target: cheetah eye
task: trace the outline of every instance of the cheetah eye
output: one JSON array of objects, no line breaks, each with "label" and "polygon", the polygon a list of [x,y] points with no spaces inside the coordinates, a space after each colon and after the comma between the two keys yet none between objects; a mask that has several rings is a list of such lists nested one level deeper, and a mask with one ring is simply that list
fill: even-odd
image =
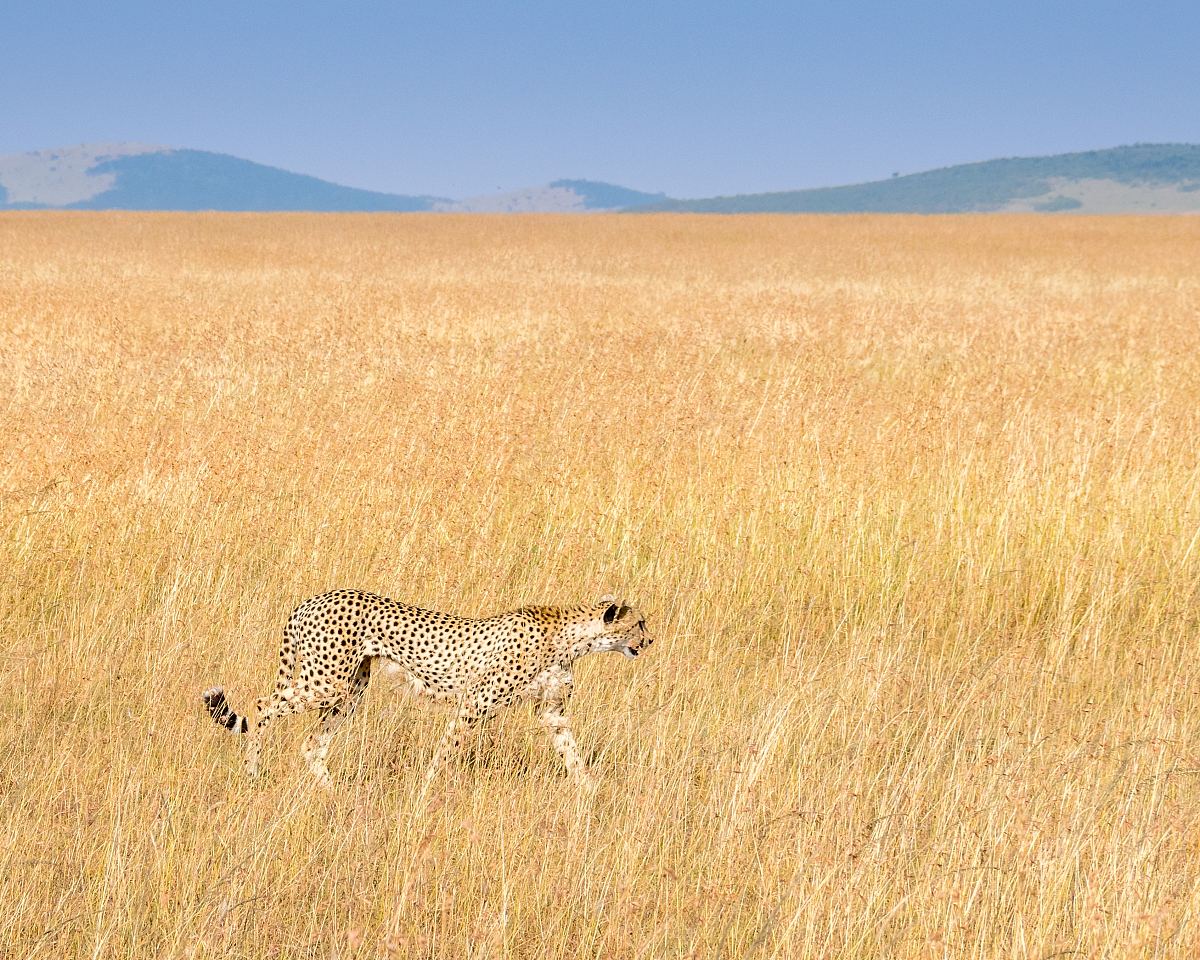
[{"label": "cheetah eye", "polygon": [[618,608],[616,604],[611,604],[605,609],[603,616],[603,621],[605,625],[611,625],[614,621],[618,612]]}]

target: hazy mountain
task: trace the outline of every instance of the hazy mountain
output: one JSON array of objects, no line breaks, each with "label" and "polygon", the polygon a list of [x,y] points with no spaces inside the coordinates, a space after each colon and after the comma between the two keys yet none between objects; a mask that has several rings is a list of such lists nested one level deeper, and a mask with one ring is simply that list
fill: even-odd
[{"label": "hazy mountain", "polygon": [[414,211],[431,209],[441,198],[387,194],[347,187],[227,155],[203,151],[125,144],[99,144],[0,157],[0,184],[6,195],[0,198],[8,207],[84,209],[281,211],[286,210],[337,211]]},{"label": "hazy mountain", "polygon": [[665,201],[643,208],[647,210],[731,213],[760,212],[876,212],[937,213],[1007,211],[1106,213],[1200,212],[1200,146],[1185,144],[1140,144],[1109,149],[1040,157],[999,159],[949,167],[861,184],[784,192],[740,195],[706,199]]},{"label": "hazy mountain", "polygon": [[396,195],[353,188],[218,153],[129,143],[104,143],[0,157],[0,209],[90,209],[268,211],[583,211],[620,209],[669,200],[664,194],[648,194],[609,184],[582,180],[560,180],[544,186],[457,201],[441,197]]},{"label": "hazy mountain", "polygon": [[0,157],[0,209],[121,209],[144,210],[543,212],[578,212],[616,210],[708,212],[885,212],[930,213],[1016,211],[1103,213],[1200,212],[1200,145],[1146,144],[1043,157],[1001,159],[960,165],[856,185],[681,201],[597,181],[560,179],[541,186],[462,199],[389,194],[353,188],[218,153],[139,144],[109,142]]}]

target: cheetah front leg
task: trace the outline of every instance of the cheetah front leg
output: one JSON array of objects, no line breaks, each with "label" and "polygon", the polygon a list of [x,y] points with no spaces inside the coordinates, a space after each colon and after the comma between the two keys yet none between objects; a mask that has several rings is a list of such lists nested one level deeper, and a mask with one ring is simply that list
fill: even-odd
[{"label": "cheetah front leg", "polygon": [[555,749],[564,762],[570,779],[580,787],[591,789],[595,787],[595,782],[580,752],[573,732],[565,715],[566,697],[559,699],[545,702],[539,712],[539,722],[544,726],[551,737]]},{"label": "cheetah front leg", "polygon": [[483,719],[471,709],[464,709],[457,713],[450,721],[436,749],[424,776],[419,802],[423,803],[431,784],[446,761],[460,751],[464,737]]},{"label": "cheetah front leg", "polygon": [[421,793],[422,803],[431,784],[448,757],[454,755],[460,750],[464,736],[485,719],[501,708],[512,704],[516,698],[516,686],[511,678],[505,675],[492,675],[485,677],[480,677],[463,692],[456,715],[449,723],[426,772]]}]

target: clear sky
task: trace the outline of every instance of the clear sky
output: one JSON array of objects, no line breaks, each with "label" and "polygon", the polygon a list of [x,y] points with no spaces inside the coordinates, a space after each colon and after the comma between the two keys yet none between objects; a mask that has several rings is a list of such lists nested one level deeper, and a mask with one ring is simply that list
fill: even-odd
[{"label": "clear sky", "polygon": [[0,154],[100,140],[131,140],[220,151],[363,188],[458,197],[570,178],[590,178],[687,197],[846,183],[996,156],[1031,155],[1143,142],[1200,142],[1200,2],[1007,0],[988,2],[685,2],[374,3],[171,2],[11,0],[0,17]]}]

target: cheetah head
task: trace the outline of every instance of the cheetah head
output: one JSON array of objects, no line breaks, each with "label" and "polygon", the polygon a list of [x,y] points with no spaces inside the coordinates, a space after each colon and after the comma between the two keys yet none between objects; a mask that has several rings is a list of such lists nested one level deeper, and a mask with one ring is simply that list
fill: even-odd
[{"label": "cheetah head", "polygon": [[650,645],[653,641],[646,631],[644,615],[636,609],[618,601],[612,595],[606,595],[597,602],[595,609],[599,614],[600,632],[594,649],[598,651],[618,651],[628,658],[636,658],[644,648]]}]

